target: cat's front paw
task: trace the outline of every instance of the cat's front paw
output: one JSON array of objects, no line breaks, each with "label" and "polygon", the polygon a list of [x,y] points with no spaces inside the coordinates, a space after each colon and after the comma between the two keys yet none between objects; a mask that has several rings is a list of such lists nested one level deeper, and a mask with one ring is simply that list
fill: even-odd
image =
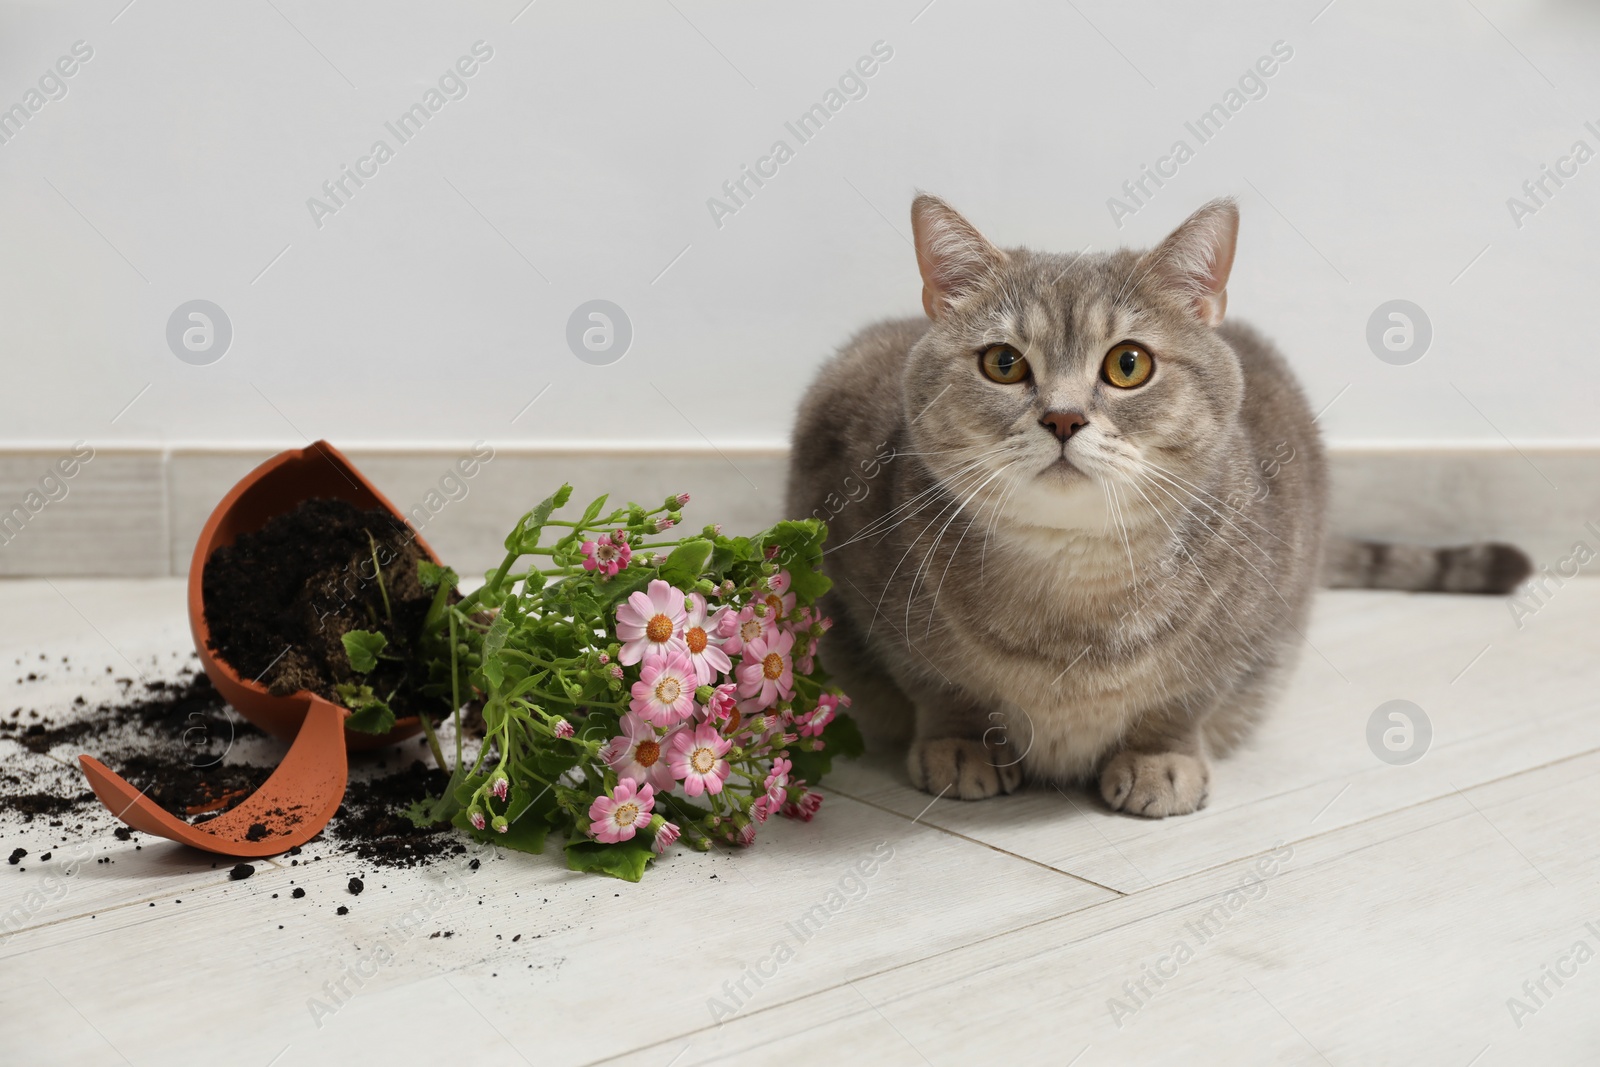
[{"label": "cat's front paw", "polygon": [[1138,752],[1125,750],[1112,757],[1100,772],[1099,781],[1102,797],[1113,810],[1155,818],[1192,813],[1204,806],[1208,797],[1209,767],[1203,758],[1175,752]]},{"label": "cat's front paw", "polygon": [[912,782],[917,788],[936,795],[950,795],[965,800],[980,800],[1002,793],[1010,794],[1020,786],[1022,779],[1021,767],[1015,762],[1006,763],[1006,751],[994,752],[981,741],[964,738],[941,738],[913,742],[908,753],[908,769]]}]

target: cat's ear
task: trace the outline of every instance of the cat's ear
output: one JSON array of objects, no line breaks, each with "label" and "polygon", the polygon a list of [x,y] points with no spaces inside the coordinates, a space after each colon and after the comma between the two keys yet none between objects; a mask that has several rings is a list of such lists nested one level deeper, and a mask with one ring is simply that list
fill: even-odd
[{"label": "cat's ear", "polygon": [[923,282],[923,306],[930,319],[939,320],[955,300],[976,288],[1006,260],[1005,253],[993,245],[953,208],[937,197],[923,193],[915,197],[911,212],[917,262]]},{"label": "cat's ear", "polygon": [[1234,258],[1239,218],[1237,206],[1233,198],[1221,198],[1207,203],[1195,212],[1159,245],[1145,256],[1141,264],[1187,295],[1197,318],[1213,328],[1223,321],[1227,300],[1226,288]]}]

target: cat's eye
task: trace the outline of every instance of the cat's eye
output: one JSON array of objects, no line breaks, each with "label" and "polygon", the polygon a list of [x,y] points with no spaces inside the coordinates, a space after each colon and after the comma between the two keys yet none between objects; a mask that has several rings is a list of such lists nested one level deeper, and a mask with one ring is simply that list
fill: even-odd
[{"label": "cat's eye", "polygon": [[1129,389],[1142,385],[1149,379],[1154,369],[1154,359],[1146,349],[1136,343],[1124,342],[1112,347],[1105,357],[1102,367],[1102,373],[1105,381],[1118,388]]},{"label": "cat's eye", "polygon": [[1025,379],[1029,372],[1029,366],[1025,358],[1011,346],[1002,344],[989,347],[980,355],[980,368],[983,374],[992,381],[1001,384],[1015,384]]}]

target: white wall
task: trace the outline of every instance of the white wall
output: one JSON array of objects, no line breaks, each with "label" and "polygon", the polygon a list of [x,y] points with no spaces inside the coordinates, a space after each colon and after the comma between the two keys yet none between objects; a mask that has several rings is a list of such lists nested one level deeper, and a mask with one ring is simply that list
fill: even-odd
[{"label": "white wall", "polygon": [[[1344,391],[1323,420],[1336,442],[1593,441],[1600,370],[1594,327],[1600,160],[1589,163],[1518,229],[1505,201],[1580,138],[1600,151],[1600,23],[1594,4],[1490,0],[1335,0],[1167,4],[923,1],[780,4],[669,2],[414,4],[215,3],[105,2],[0,6],[0,107],[15,103],[78,40],[94,55],[0,150],[0,437],[7,443],[140,443],[472,440],[745,446],[783,442],[800,392],[825,354],[868,320],[919,308],[906,208],[916,187],[944,194],[999,242],[1062,249],[1151,243],[1207,197],[1237,193],[1245,220],[1229,309],[1279,338],[1319,406]],[[305,201],[388,132],[384,128],[480,39],[494,56],[338,213],[315,225]],[[1168,149],[1277,40],[1294,55],[1160,193],[1118,229],[1106,200]],[[593,297],[622,305],[637,334],[625,359],[607,368],[579,363],[564,341],[568,314]],[[1410,367],[1380,363],[1364,341],[1368,314],[1393,297],[1416,301],[1434,322],[1432,350]],[[230,351],[208,367],[180,363],[164,340],[168,315],[194,297],[220,304],[235,330]],[[867,85],[805,146],[784,129],[879,40],[894,50]],[[781,137],[797,152],[736,215],[715,226],[705,202]]]}]

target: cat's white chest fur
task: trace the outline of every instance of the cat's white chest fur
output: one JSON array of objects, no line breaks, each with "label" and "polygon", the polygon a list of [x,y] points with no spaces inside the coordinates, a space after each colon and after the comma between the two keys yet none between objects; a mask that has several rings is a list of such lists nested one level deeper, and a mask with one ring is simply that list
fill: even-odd
[{"label": "cat's white chest fur", "polygon": [[[1010,605],[1006,615],[940,619],[961,649],[987,649],[983,656],[962,656],[966,686],[985,695],[1002,712],[993,718],[990,741],[1003,737],[1007,750],[1029,770],[1036,767],[1050,775],[1092,773],[1096,761],[1122,737],[1130,722],[1172,683],[1173,661],[1157,654],[1110,657],[1116,666],[1108,666],[1106,653],[1146,637],[1161,627],[1160,608],[1139,593],[1160,571],[1155,565],[1172,547],[1167,528],[1153,524],[1144,507],[1108,509],[1098,486],[1084,485],[1081,492],[1029,493],[1017,506],[1027,517],[1014,513],[1001,518],[990,554],[993,602]],[[995,627],[1005,630],[1007,651],[996,652]],[[1054,526],[1038,521],[1053,508]]]}]

